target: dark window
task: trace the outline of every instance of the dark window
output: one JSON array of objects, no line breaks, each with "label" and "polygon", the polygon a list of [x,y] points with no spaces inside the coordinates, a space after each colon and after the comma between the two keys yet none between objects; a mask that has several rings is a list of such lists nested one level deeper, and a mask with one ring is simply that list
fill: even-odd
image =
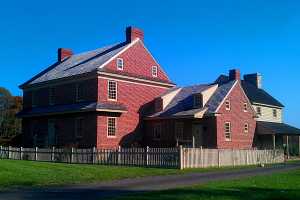
[{"label": "dark window", "polygon": [[49,105],[54,105],[55,103],[55,88],[49,88]]},{"label": "dark window", "polygon": [[80,138],[83,137],[83,118],[77,118],[75,124],[75,134],[76,138]]}]

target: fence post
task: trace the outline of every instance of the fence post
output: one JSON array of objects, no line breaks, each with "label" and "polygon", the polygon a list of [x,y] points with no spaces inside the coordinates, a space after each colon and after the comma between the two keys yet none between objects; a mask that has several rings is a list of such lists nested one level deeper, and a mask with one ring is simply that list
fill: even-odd
[{"label": "fence post", "polygon": [[149,146],[147,146],[146,149],[146,165],[148,168],[149,162]]},{"label": "fence post", "polygon": [[39,160],[38,159],[38,147],[35,147],[35,161]]},{"label": "fence post", "polygon": [[182,145],[180,145],[179,148],[179,168],[180,170],[184,169],[184,165],[183,150]]},{"label": "fence post", "polygon": [[218,165],[219,169],[221,165],[220,162],[220,151],[221,150],[217,149],[218,151]]},{"label": "fence post", "polygon": [[23,160],[23,147],[20,147],[20,160]]},{"label": "fence post", "polygon": [[204,162],[203,149],[201,145],[200,147],[200,152],[201,164],[201,168],[204,168]]},{"label": "fence post", "polygon": [[118,161],[117,165],[122,165],[121,154],[121,147],[119,144],[118,149]]},{"label": "fence post", "polygon": [[12,155],[11,157],[11,152],[12,150],[10,145],[8,148],[8,159],[11,159]]},{"label": "fence post", "polygon": [[51,155],[51,161],[54,162],[55,158],[55,147],[53,145],[51,152],[52,150]]},{"label": "fence post", "polygon": [[234,150],[232,148],[232,159],[233,167],[235,167],[235,163],[234,154]]},{"label": "fence post", "polygon": [[246,164],[247,166],[249,162],[248,159],[249,159],[248,156],[248,150],[246,150]]},{"label": "fence post", "polygon": [[94,165],[96,162],[96,147],[93,147],[92,152],[92,161]]},{"label": "fence post", "polygon": [[1,160],[3,156],[3,150],[1,145],[0,147],[0,156]]},{"label": "fence post", "polygon": [[71,154],[70,163],[73,163],[74,161],[74,154],[73,156],[74,152],[74,148],[72,146],[71,150]]}]

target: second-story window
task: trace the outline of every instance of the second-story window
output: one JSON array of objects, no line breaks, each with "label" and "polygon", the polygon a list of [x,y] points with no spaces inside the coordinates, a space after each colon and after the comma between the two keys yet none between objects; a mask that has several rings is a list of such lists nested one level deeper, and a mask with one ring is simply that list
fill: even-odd
[{"label": "second-story window", "polygon": [[226,100],[225,103],[225,108],[226,110],[230,110],[231,108],[230,100]]},{"label": "second-story window", "polygon": [[276,118],[277,118],[277,109],[273,109],[273,117]]},{"label": "second-story window", "polygon": [[54,105],[55,103],[55,88],[51,87],[53,88],[49,88],[49,105]]},{"label": "second-story window", "polygon": [[157,66],[152,66],[151,70],[152,74],[152,77],[157,77],[158,75],[158,73]]},{"label": "second-story window", "polygon": [[108,83],[108,99],[111,100],[117,100],[117,85],[116,81],[109,80]]},{"label": "second-story window", "polygon": [[77,102],[82,101],[83,101],[84,95],[84,89],[82,85],[83,84],[78,83],[80,84],[76,84],[76,100]]},{"label": "second-story window", "polygon": [[116,60],[117,64],[116,62],[117,66],[118,71],[119,70],[123,70],[124,68],[124,62],[122,58],[117,58],[117,62]]},{"label": "second-story window", "polygon": [[229,122],[225,122],[224,127],[225,140],[227,141],[231,141],[231,123]]},{"label": "second-story window", "polygon": [[256,109],[257,115],[262,116],[262,114],[261,107],[257,107]]}]

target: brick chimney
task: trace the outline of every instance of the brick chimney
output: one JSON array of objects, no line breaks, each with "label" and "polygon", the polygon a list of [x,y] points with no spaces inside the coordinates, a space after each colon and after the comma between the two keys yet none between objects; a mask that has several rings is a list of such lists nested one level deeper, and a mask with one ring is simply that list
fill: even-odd
[{"label": "brick chimney", "polygon": [[131,27],[127,27],[126,30],[126,42],[128,42],[129,43],[133,41],[137,38],[138,38],[143,41],[144,39],[144,32],[141,30],[137,28],[133,27],[129,26]]},{"label": "brick chimney", "polygon": [[240,70],[236,69],[233,69],[229,71],[229,79],[230,81],[235,80],[240,80],[241,78],[240,74]]},{"label": "brick chimney", "polygon": [[253,73],[255,74],[248,74],[244,75],[244,80],[249,83],[253,85],[257,88],[261,89],[262,87],[262,78],[261,74],[257,73]]},{"label": "brick chimney", "polygon": [[71,49],[59,48],[58,51],[58,62],[61,62],[66,59],[72,56],[73,54],[72,50]]}]

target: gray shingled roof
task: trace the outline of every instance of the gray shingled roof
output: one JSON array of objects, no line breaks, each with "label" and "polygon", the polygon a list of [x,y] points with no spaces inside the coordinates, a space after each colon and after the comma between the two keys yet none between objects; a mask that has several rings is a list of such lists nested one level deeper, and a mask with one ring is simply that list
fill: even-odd
[{"label": "gray shingled roof", "polygon": [[74,55],[67,59],[62,62],[54,64],[21,86],[34,84],[52,80],[56,79],[63,78],[86,73],[91,72],[97,70],[97,68],[103,64],[115,55],[117,54],[129,45],[131,43],[121,43],[119,44],[111,45],[91,51],[79,54]]},{"label": "gray shingled roof", "polygon": [[[258,88],[250,83],[244,80],[242,80],[241,82],[244,90],[251,103],[258,103],[263,104],[280,107],[284,107],[285,106],[263,89]],[[220,75],[215,82],[215,83],[222,84],[229,82],[229,77],[225,75]]]},{"label": "gray shingled roof", "polygon": [[[194,104],[193,95],[201,92],[211,87],[212,86],[211,84],[201,85],[197,85],[185,87],[182,87],[178,94],[177,94],[166,108],[162,111],[155,113],[148,117],[173,117],[192,116],[197,113],[207,108],[206,114],[213,113],[215,112],[217,108],[234,84],[234,80],[230,82],[222,85],[218,87],[216,91],[212,96],[205,106],[205,108],[199,108],[195,109],[193,104]],[[174,90],[170,90],[169,92],[170,92]]]},{"label": "gray shingled roof", "polygon": [[284,105],[265,91],[265,90],[257,88],[257,87],[246,81],[242,81],[242,86],[245,92],[249,99],[252,103],[258,103],[275,106],[282,107],[284,107]]},{"label": "gray shingled roof", "polygon": [[219,86],[215,92],[209,100],[206,105],[207,109],[208,107],[207,113],[215,113],[217,109],[230,90],[233,86],[236,81],[230,81],[230,82],[223,84],[219,85]]},{"label": "gray shingled roof", "polygon": [[116,112],[123,111],[127,111],[127,109],[125,105],[114,103],[107,103],[87,102],[82,102],[80,103],[64,105],[58,105],[50,106],[36,107],[25,109],[18,113],[16,117],[28,117],[35,116],[48,115],[60,113],[71,113],[84,112],[97,111],[97,109],[106,109],[115,110]]},{"label": "gray shingled roof", "polygon": [[256,133],[262,135],[268,134],[285,135],[300,135],[300,129],[284,123],[280,123],[268,122],[257,121]]}]

